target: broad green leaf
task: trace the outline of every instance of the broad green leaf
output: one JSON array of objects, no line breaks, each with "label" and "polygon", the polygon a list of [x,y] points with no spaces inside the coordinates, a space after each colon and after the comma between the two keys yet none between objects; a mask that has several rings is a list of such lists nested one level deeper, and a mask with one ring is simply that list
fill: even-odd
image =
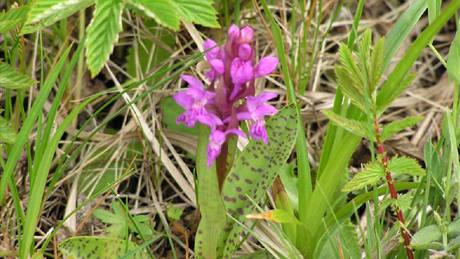
[{"label": "broad green leaf", "polygon": [[423,117],[419,115],[415,115],[417,116],[412,116],[405,118],[401,120],[393,121],[390,123],[384,126],[381,135],[382,141],[384,141],[392,137],[399,132],[405,129],[406,128],[414,126],[417,123],[423,119]]},{"label": "broad green leaf", "polygon": [[73,259],[85,259],[108,258],[118,258],[130,254],[127,258],[148,258],[148,254],[143,250],[139,250],[137,245],[129,241],[121,239],[107,237],[89,236],[79,236],[70,238],[64,241],[59,244],[59,249],[64,256],[64,258]]},{"label": "broad green leaf", "polygon": [[180,22],[180,18],[178,13],[177,8],[174,4],[174,0],[154,0],[156,1],[148,0],[129,0],[129,3],[138,9],[144,12],[148,17],[152,18],[161,25],[177,31],[179,28]]},{"label": "broad green leaf", "polygon": [[212,0],[176,0],[172,1],[176,6],[178,13],[183,20],[194,23],[209,27],[215,28],[219,28],[220,26],[217,20],[217,16],[218,12],[214,9]]},{"label": "broad green leaf", "polygon": [[22,31],[23,35],[24,34],[30,33],[51,25],[55,23],[60,20],[64,19],[77,12],[86,8],[94,3],[94,0],[36,0],[32,2],[26,21],[25,26]]},{"label": "broad green leaf", "polygon": [[447,59],[447,71],[450,79],[454,80],[457,84],[460,84],[460,28],[456,33],[454,40],[452,41]]},{"label": "broad green leaf", "polygon": [[323,114],[332,122],[338,126],[358,136],[368,139],[373,140],[373,136],[369,131],[367,125],[363,122],[350,119],[341,116],[337,114],[330,110],[322,110]]},{"label": "broad green leaf", "polygon": [[381,178],[384,177],[384,169],[382,165],[377,161],[372,161],[365,165],[362,171],[358,172],[350,181],[346,183],[342,190],[344,192],[350,192],[362,189],[363,188],[368,185],[373,185],[380,181]]},{"label": "broad green leaf", "polygon": [[31,87],[35,82],[34,80],[33,80],[28,76],[19,72],[14,68],[6,63],[0,62],[0,88],[15,89],[23,89]]},{"label": "broad green leaf", "polygon": [[121,0],[96,0],[96,6],[92,21],[91,22],[87,29],[88,38],[86,42],[86,54],[88,67],[91,72],[92,78],[100,72],[113,50],[114,44],[118,41],[119,33],[122,29],[122,14],[124,2]]},{"label": "broad green leaf", "polygon": [[387,68],[390,63],[391,59],[398,50],[402,43],[406,40],[410,33],[417,23],[425,11],[427,7],[427,0],[414,0],[404,12],[398,19],[397,21],[392,27],[390,31],[386,36],[385,46],[384,51],[384,67]]},{"label": "broad green leaf", "polygon": [[397,175],[406,174],[416,176],[420,176],[425,174],[425,171],[421,167],[417,161],[415,159],[403,156],[399,157],[394,157],[389,161],[388,166],[388,170],[393,173]]},{"label": "broad green leaf", "polygon": [[451,235],[456,235],[454,236],[460,235],[460,220],[456,220],[452,222],[448,225],[448,234]]},{"label": "broad green leaf", "polygon": [[29,6],[26,6],[28,5],[17,8],[13,8],[5,12],[0,13],[0,33],[5,33],[17,27],[18,27],[24,23],[27,16],[27,14],[29,10]]},{"label": "broad green leaf", "polygon": [[442,235],[441,231],[437,225],[430,225],[425,227],[424,227],[416,232],[413,236],[412,240],[411,241],[411,245],[416,249],[420,249],[435,248],[439,246],[439,245],[443,246],[439,243],[435,242],[441,239]]},{"label": "broad green leaf", "polygon": [[13,144],[15,141],[16,137],[16,133],[14,129],[11,126],[10,122],[0,116],[0,144],[2,143]]},{"label": "broad green leaf", "polygon": [[251,141],[239,156],[233,165],[225,181],[222,191],[222,195],[227,213],[232,216],[228,220],[224,229],[227,234],[223,258],[229,258],[235,250],[239,242],[239,238],[242,231],[240,226],[235,221],[245,222],[245,215],[255,212],[254,203],[260,203],[265,196],[266,191],[270,186],[289,156],[294,146],[297,133],[297,128],[296,111],[294,106],[288,106],[267,121],[267,131],[269,138],[269,142],[266,146],[262,141]]},{"label": "broad green leaf", "polygon": [[197,200],[200,208],[201,218],[195,238],[195,254],[197,258],[220,258],[218,251],[218,247],[222,247],[223,243],[220,237],[226,220],[225,208],[220,195],[219,186],[215,166],[207,167],[207,152],[208,138],[210,131],[207,127],[201,125],[198,145],[197,150],[197,161],[196,165],[197,169]]}]

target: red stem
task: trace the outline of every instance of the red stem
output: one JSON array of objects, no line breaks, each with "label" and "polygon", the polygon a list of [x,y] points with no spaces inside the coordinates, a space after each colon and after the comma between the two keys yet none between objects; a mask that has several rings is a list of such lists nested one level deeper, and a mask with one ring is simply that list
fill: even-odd
[{"label": "red stem", "polygon": [[[381,158],[381,162],[384,168],[385,175],[387,184],[389,189],[391,198],[395,201],[399,200],[398,199],[398,195],[392,178],[391,173],[388,169],[388,157],[386,154],[384,146],[381,140],[380,133],[380,129],[377,117],[374,121],[374,128],[376,135],[377,148],[377,152]],[[405,221],[403,213],[399,206],[395,206],[394,211],[397,216],[398,220],[400,224],[400,229],[401,235],[404,241],[404,246],[406,250],[407,255],[409,259],[414,259],[414,255],[411,246],[411,237],[409,231],[405,227]]]}]

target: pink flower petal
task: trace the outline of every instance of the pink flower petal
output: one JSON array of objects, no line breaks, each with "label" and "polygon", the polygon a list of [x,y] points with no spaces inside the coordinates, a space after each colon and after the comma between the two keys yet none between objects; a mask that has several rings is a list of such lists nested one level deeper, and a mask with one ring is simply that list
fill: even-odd
[{"label": "pink flower petal", "polygon": [[239,27],[233,24],[229,27],[228,34],[228,38],[229,36],[230,41],[234,41],[235,40],[239,37],[240,31]]},{"label": "pink flower petal", "polygon": [[255,71],[256,77],[261,77],[269,74],[273,72],[276,68],[278,64],[278,58],[272,56],[268,56],[261,59],[256,67]]},{"label": "pink flower petal", "polygon": [[173,98],[177,104],[178,104],[185,109],[190,109],[192,105],[193,101],[191,97],[184,92],[186,91],[182,91],[177,93],[173,96]]},{"label": "pink flower petal", "polygon": [[181,79],[187,82],[191,87],[196,88],[204,89],[204,87],[201,81],[195,77],[194,76],[183,74],[185,75],[181,75]]},{"label": "pink flower petal", "polygon": [[219,58],[221,50],[217,44],[217,43],[210,39],[208,39],[204,42],[203,46],[205,53],[206,60],[210,60]]},{"label": "pink flower petal", "polygon": [[266,104],[265,104],[258,107],[257,108],[254,113],[258,117],[271,116],[277,113],[278,111],[274,106]]},{"label": "pink flower petal", "polygon": [[240,34],[240,39],[242,43],[248,43],[252,41],[253,39],[254,32],[252,28],[249,26],[245,26],[245,27],[241,29]]},{"label": "pink flower petal", "polygon": [[252,49],[250,45],[248,44],[243,44],[239,46],[238,51],[238,56],[243,60],[249,60],[252,56]]},{"label": "pink flower petal", "polygon": [[224,64],[222,60],[218,59],[211,59],[213,60],[209,60],[209,63],[214,70],[220,74],[223,74],[224,72]]},{"label": "pink flower petal", "polygon": [[238,58],[237,58],[235,59],[234,59],[231,65],[231,72],[232,82],[235,84],[243,84],[253,79],[254,75],[254,71],[253,66],[252,66],[250,61],[244,61]]}]

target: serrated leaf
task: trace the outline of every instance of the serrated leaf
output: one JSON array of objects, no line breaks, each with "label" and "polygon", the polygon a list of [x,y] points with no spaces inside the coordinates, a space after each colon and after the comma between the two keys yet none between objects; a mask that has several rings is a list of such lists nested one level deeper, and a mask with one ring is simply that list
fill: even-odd
[{"label": "serrated leaf", "polygon": [[359,68],[356,62],[352,52],[345,44],[341,44],[339,48],[339,55],[340,65],[344,68],[347,73],[348,77],[354,82],[353,86],[360,95],[364,95],[364,81],[365,81]]},{"label": "serrated leaf", "polygon": [[96,0],[96,5],[94,14],[91,22],[87,29],[88,38],[86,42],[86,54],[88,67],[91,72],[92,77],[96,76],[101,70],[113,51],[114,45],[118,40],[119,33],[122,29],[122,14],[124,2],[121,0]]},{"label": "serrated leaf", "polygon": [[176,6],[173,0],[157,0],[153,1],[149,0],[130,0],[130,4],[131,4],[138,9],[144,12],[148,17],[152,18],[161,25],[167,27],[176,31],[179,29],[180,21],[180,17]]},{"label": "serrated leaf", "polygon": [[0,62],[0,87],[2,88],[13,89],[23,89],[31,87],[34,83],[35,81],[33,80],[28,76],[19,72],[14,68],[6,63]]},{"label": "serrated leaf", "polygon": [[342,190],[344,192],[350,192],[362,189],[363,188],[368,185],[373,185],[380,181],[380,180],[384,175],[384,169],[382,165],[377,161],[372,161],[365,165],[362,171],[358,172],[350,181],[346,183]]},{"label": "serrated leaf", "polygon": [[384,67],[384,39],[382,38],[376,42],[372,52],[371,59],[372,73],[371,84],[373,85],[373,89],[375,89],[379,84],[383,73]]},{"label": "serrated leaf", "polygon": [[65,257],[63,258],[74,259],[84,259],[107,258],[118,258],[129,254],[130,255],[124,258],[148,258],[148,255],[145,251],[145,249],[141,249],[135,244],[129,241],[108,237],[86,236],[82,236],[78,237],[73,237],[64,241],[59,244],[59,249]]},{"label": "serrated leaf", "polygon": [[29,9],[28,5],[17,8],[13,8],[5,12],[0,13],[0,33],[5,33],[17,27],[23,23],[25,22]]},{"label": "serrated leaf", "polygon": [[447,60],[447,71],[450,79],[454,80],[457,84],[460,84],[460,30],[457,30],[455,37],[451,44],[448,55]]},{"label": "serrated leaf", "polygon": [[31,33],[53,24],[60,20],[64,19],[77,12],[86,8],[94,3],[94,0],[36,0],[32,2],[26,21],[25,25],[22,31],[23,34]]},{"label": "serrated leaf", "polygon": [[289,156],[294,146],[297,133],[297,127],[296,112],[294,106],[288,106],[267,121],[267,132],[269,137],[269,141],[267,145],[260,141],[251,141],[242,152],[234,163],[225,181],[222,191],[222,195],[227,213],[233,217],[228,219],[226,225],[225,230],[229,230],[224,238],[226,242],[222,258],[230,258],[232,254],[237,247],[242,230],[240,226],[235,223],[235,219],[242,223],[246,220],[245,215],[252,213],[255,210],[254,205],[260,203],[265,195],[266,191],[270,186]]},{"label": "serrated leaf", "polygon": [[323,114],[332,122],[338,126],[358,136],[368,139],[372,140],[374,139],[373,135],[369,132],[367,125],[363,122],[350,119],[341,116],[337,114],[330,110],[322,110]]},{"label": "serrated leaf", "polygon": [[0,116],[0,144],[2,143],[13,144],[15,141],[16,137],[16,133],[14,129],[11,126],[10,122]]},{"label": "serrated leaf", "polygon": [[176,0],[172,2],[176,5],[178,13],[182,19],[186,21],[191,22],[202,25],[208,27],[217,28],[221,28],[217,20],[217,11],[214,9],[212,0]]},{"label": "serrated leaf", "polygon": [[342,91],[345,96],[350,99],[353,104],[359,108],[364,111],[364,99],[363,94],[359,91],[357,87],[355,87],[356,83],[354,79],[350,76],[346,69],[342,66],[336,66],[335,71],[338,86]]},{"label": "serrated leaf", "polygon": [[402,156],[400,157],[394,157],[389,161],[388,166],[388,170],[393,173],[397,175],[406,174],[416,176],[420,176],[425,174],[425,171],[419,164],[416,160],[408,157]]},{"label": "serrated leaf", "polygon": [[412,116],[405,118],[401,120],[394,121],[384,126],[381,135],[382,141],[384,141],[392,137],[399,132],[405,129],[406,128],[414,126],[417,123],[423,119],[423,117],[419,115],[415,115],[417,116]]}]

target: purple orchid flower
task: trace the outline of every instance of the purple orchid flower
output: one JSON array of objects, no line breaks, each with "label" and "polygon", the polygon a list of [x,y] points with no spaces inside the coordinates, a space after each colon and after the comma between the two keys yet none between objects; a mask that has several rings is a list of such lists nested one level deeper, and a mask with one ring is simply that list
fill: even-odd
[{"label": "purple orchid flower", "polygon": [[257,64],[253,47],[254,30],[248,26],[240,28],[233,24],[228,31],[228,40],[224,45],[220,46],[214,41],[210,39],[206,40],[203,45],[205,58],[211,68],[205,73],[211,84],[209,90],[205,88],[200,80],[190,75],[183,75],[182,79],[189,84],[189,88],[174,95],[175,101],[186,110],[177,119],[177,123],[183,123],[188,127],[193,127],[198,122],[210,127],[211,131],[209,138],[208,151],[208,166],[212,165],[221,152],[222,146],[228,139],[229,135],[245,137],[239,126],[242,121],[249,121],[249,136],[256,140],[261,140],[265,143],[269,143],[265,124],[265,117],[274,115],[278,110],[267,102],[277,96],[275,93],[265,92],[255,96],[255,80],[260,77],[266,76],[274,71],[279,63],[277,58],[273,56],[267,56],[260,59]]},{"label": "purple orchid flower", "polygon": [[185,112],[180,115],[179,116],[176,121],[178,123],[184,123],[188,127],[194,127],[197,121],[209,126],[209,127],[214,128],[218,125],[222,125],[222,122],[220,118],[214,114],[207,111],[206,106],[208,104],[212,104],[214,100],[215,93],[205,90],[204,87],[200,81],[194,77],[189,75],[182,75],[181,78],[189,84],[189,88],[186,90],[178,93],[173,97],[176,102],[185,109]]},{"label": "purple orchid flower", "polygon": [[277,97],[277,93],[264,92],[255,97],[248,96],[246,105],[247,111],[241,112],[237,114],[238,120],[249,120],[250,122],[249,133],[252,138],[256,140],[262,140],[266,144],[268,144],[268,137],[267,132],[265,126],[265,116],[271,116],[277,113],[277,109],[273,106],[266,102]]},{"label": "purple orchid flower", "polygon": [[209,137],[209,142],[207,151],[208,159],[208,166],[211,166],[212,164],[220,153],[221,151],[222,146],[225,142],[227,139],[228,135],[232,134],[245,138],[245,134],[239,129],[231,129],[224,132],[219,130],[216,130],[212,131]]}]

